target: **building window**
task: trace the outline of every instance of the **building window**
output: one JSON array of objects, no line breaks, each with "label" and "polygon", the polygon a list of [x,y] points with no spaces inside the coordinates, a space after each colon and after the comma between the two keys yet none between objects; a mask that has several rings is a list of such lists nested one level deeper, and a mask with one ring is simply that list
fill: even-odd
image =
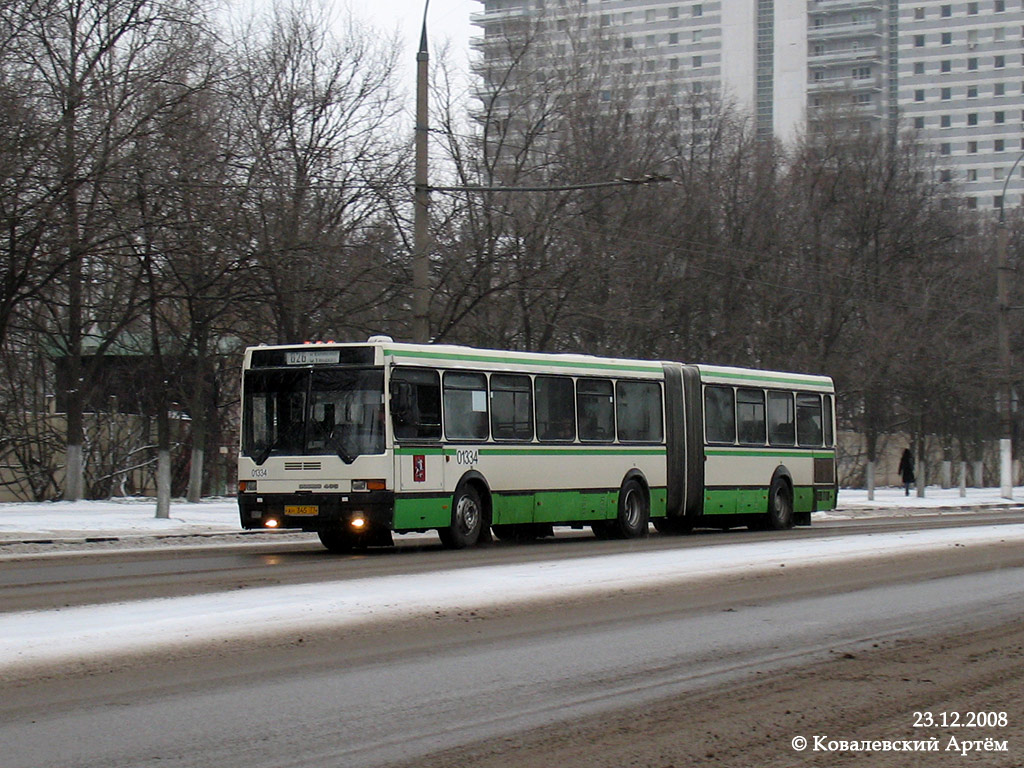
[{"label": "building window", "polygon": [[692,16],[699,17],[703,16],[703,8],[702,4],[697,4],[692,7]]},{"label": "building window", "polygon": [[668,41],[670,45],[678,45],[679,41],[679,37],[678,33],[670,33],[669,36],[669,41]]},{"label": "building window", "polygon": [[914,128],[918,130],[923,130],[925,126],[925,117],[914,117]]},{"label": "building window", "polygon": [[940,118],[940,128],[951,128],[951,115],[942,115]]},{"label": "building window", "polygon": [[1005,96],[1005,83],[995,83],[993,87],[993,95],[997,97]]},{"label": "building window", "polygon": [[668,63],[669,65],[668,67],[670,71],[677,71],[679,68],[679,60],[676,58],[671,58]]},{"label": "building window", "polygon": [[947,18],[951,17],[952,13],[952,5],[942,5],[940,15],[943,18]]},{"label": "building window", "polygon": [[978,141],[969,141],[967,146],[967,150],[968,154],[977,154],[978,150]]},{"label": "building window", "polygon": [[692,39],[694,43],[701,43],[703,35],[703,30],[698,30],[693,31]]},{"label": "building window", "polygon": [[968,2],[967,7],[967,11],[968,15],[977,15],[979,12],[979,6],[978,2]]},{"label": "building window", "polygon": [[952,44],[952,32],[942,32],[941,35],[941,45],[946,46]]},{"label": "building window", "polygon": [[693,56],[692,65],[695,68],[702,68],[702,56],[697,55]]},{"label": "building window", "polygon": [[925,99],[925,91],[922,89],[917,89],[914,93],[914,102],[923,102]]},{"label": "building window", "polygon": [[1003,204],[1003,195],[998,195],[993,197],[993,208],[1002,208]]},{"label": "building window", "polygon": [[913,71],[915,75],[921,75],[925,74],[925,67],[923,62],[915,62]]},{"label": "building window", "polygon": [[852,74],[855,79],[870,79],[871,75],[871,67],[858,67],[853,69]]},{"label": "building window", "polygon": [[951,60],[942,60],[940,64],[940,71],[943,73],[947,73],[951,72]]},{"label": "building window", "polygon": [[966,180],[969,182],[973,182],[977,181],[977,169],[967,169],[966,174]]},{"label": "building window", "polygon": [[940,182],[948,183],[952,181],[952,171],[949,169],[940,169]]},{"label": "building window", "polygon": [[978,97],[978,87],[975,85],[969,85],[967,88],[967,98],[972,99]]},{"label": "building window", "polygon": [[967,197],[966,200],[967,207],[969,210],[973,210],[977,209],[977,199],[973,197]]},{"label": "building window", "polygon": [[921,7],[915,7],[914,12],[914,20],[923,20],[925,17],[925,8]]},{"label": "building window", "polygon": [[951,95],[951,88],[946,87],[941,89],[940,96],[942,100],[951,100],[952,96]]},{"label": "building window", "polygon": [[994,5],[994,12],[999,13],[1005,12],[1005,0],[995,0]]},{"label": "building window", "polygon": [[921,34],[922,35],[914,35],[914,47],[925,47],[925,35]]},{"label": "building window", "polygon": [[1000,69],[1005,67],[1005,56],[1001,55],[994,56],[994,68]]},{"label": "building window", "polygon": [[668,19],[679,19],[679,7],[670,7],[668,13]]},{"label": "building window", "polygon": [[645,11],[645,21],[648,23],[652,23],[656,21],[656,17],[657,13],[655,9],[649,9]]},{"label": "building window", "polygon": [[940,144],[940,155],[947,156],[951,154],[951,144],[948,142],[944,142]]},{"label": "building window", "polygon": [[1005,177],[1005,168],[999,167],[993,168],[993,179],[997,181],[1002,181]]},{"label": "building window", "polygon": [[1005,139],[995,139],[994,141],[993,148],[994,152],[1000,153],[1005,151]]},{"label": "building window", "polygon": [[994,114],[994,124],[1005,124],[1005,111],[996,111]]},{"label": "building window", "polygon": [[624,37],[623,42],[624,48],[628,50],[633,49],[633,37]]},{"label": "building window", "polygon": [[968,71],[974,71],[978,69],[978,63],[979,61],[977,57],[969,57],[967,60],[967,67]]},{"label": "building window", "polygon": [[978,113],[969,113],[967,116],[967,126],[978,126]]}]

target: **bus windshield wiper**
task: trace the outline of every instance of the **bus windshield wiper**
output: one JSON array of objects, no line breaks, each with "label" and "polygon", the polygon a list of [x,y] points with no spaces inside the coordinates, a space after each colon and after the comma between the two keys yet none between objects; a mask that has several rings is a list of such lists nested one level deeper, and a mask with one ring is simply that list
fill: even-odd
[{"label": "bus windshield wiper", "polygon": [[333,433],[327,436],[327,441],[332,449],[342,460],[346,464],[352,464],[356,457],[349,454],[339,438]]},{"label": "bus windshield wiper", "polygon": [[267,444],[264,448],[259,450],[252,456],[253,460],[257,466],[262,465],[269,457],[273,449],[273,444]]}]

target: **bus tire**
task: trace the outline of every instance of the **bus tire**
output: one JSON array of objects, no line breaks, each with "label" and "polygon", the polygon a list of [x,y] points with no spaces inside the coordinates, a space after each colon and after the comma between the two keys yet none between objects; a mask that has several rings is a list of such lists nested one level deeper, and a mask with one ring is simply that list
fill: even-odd
[{"label": "bus tire", "polygon": [[355,548],[355,543],[352,537],[343,528],[328,528],[317,531],[319,539],[323,545],[329,552],[337,554],[343,554],[351,552]]},{"label": "bus tire", "polygon": [[782,477],[777,477],[772,483],[769,493],[768,506],[766,517],[766,528],[774,530],[782,530],[792,528],[794,524],[793,493],[788,483]]},{"label": "bus tire", "polygon": [[695,526],[693,520],[678,517],[653,519],[653,524],[655,528],[660,534],[667,535],[686,535],[692,533]]},{"label": "bus tire", "polygon": [[447,549],[462,549],[477,543],[484,528],[484,508],[479,493],[470,483],[458,486],[453,496],[452,507],[452,522],[450,526],[438,529],[438,533],[442,543]]},{"label": "bus tire", "polygon": [[639,538],[646,537],[649,531],[650,513],[650,506],[646,492],[640,482],[630,477],[620,489],[618,505],[618,513],[615,521],[609,521],[609,531],[612,538],[621,539]]}]

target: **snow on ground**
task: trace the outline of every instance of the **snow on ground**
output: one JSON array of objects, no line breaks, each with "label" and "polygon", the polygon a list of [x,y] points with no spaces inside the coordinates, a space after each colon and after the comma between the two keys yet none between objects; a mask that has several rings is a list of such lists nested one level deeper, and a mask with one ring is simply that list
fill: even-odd
[{"label": "snow on ground", "polygon": [[105,658],[121,653],[173,648],[179,650],[193,644],[237,638],[256,643],[264,633],[299,632],[328,627],[340,630],[366,622],[529,602],[539,595],[572,599],[599,592],[695,580],[728,571],[732,576],[867,557],[892,557],[898,553],[938,551],[1003,542],[1024,543],[1023,524],[870,534],[815,540],[812,547],[803,539],[746,542],[688,549],[683,558],[678,551],[624,553],[531,563],[454,569],[407,576],[388,576],[311,584],[263,587],[187,597],[142,600],[124,603],[0,614],[0,678],[23,665],[51,664],[73,658]]},{"label": "snow on ground", "polygon": [[[328,626],[338,627],[370,621],[484,607],[488,604],[526,602],[540,594],[570,597],[608,590],[697,579],[726,570],[742,573],[913,551],[926,551],[1007,541],[1024,543],[1024,524],[888,533],[818,540],[810,548],[802,541],[743,542],[688,550],[684,559],[676,552],[626,553],[538,563],[451,570],[406,577],[378,577],[329,583],[253,588],[234,592],[40,611],[0,613],[0,675],[24,664],[51,664],[63,659],[91,657],[259,635],[271,628],[276,632]],[[169,520],[156,520],[153,500],[129,500],[0,504],[0,538],[9,542],[47,537],[112,536],[131,538],[170,535],[237,533],[239,528],[234,499],[214,499],[197,504],[173,503]],[[842,490],[837,511],[816,514],[816,519],[903,514],[962,513],[989,507],[1019,506],[1021,502],[1002,499],[998,489],[969,489],[962,499],[957,489],[928,488],[925,497],[904,496],[902,489],[878,489],[872,502],[864,491]],[[1024,488],[1017,488],[1014,499],[1024,499]]]},{"label": "snow on ground", "polygon": [[[54,535],[72,537],[125,535],[202,534],[239,531],[238,509],[234,498],[219,498],[192,504],[180,501],[172,503],[169,520],[155,519],[155,502],[151,499],[118,499],[103,501],[24,503],[0,503],[0,540],[35,538]],[[881,488],[876,490],[874,501],[868,501],[866,490],[842,489],[839,495],[839,507],[834,512],[816,514],[821,519],[860,516],[946,512],[1011,504],[1024,505],[1024,487],[1014,488],[1014,501],[1002,499],[998,488],[968,489],[962,498],[958,490],[929,487],[922,499],[913,492],[907,497],[901,488]]]}]

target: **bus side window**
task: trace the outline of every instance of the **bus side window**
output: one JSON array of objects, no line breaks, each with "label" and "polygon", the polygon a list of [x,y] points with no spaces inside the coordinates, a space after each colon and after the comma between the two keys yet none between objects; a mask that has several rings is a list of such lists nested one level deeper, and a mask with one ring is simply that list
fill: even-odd
[{"label": "bus side window", "polygon": [[437,371],[413,368],[395,369],[391,382],[391,410],[395,439],[416,439],[439,440],[441,436],[441,407],[440,380]]},{"label": "bus side window", "polygon": [[823,399],[824,403],[824,417],[823,421],[824,431],[824,443],[825,447],[833,447],[834,443],[833,420],[833,399],[831,395],[824,395]]},{"label": "bus side window", "polygon": [[766,441],[765,397],[763,390],[745,389],[737,389],[737,429],[739,443],[747,445],[765,445]]},{"label": "bus side window", "polygon": [[445,372],[443,381],[445,433],[448,438],[456,440],[486,440],[488,436],[487,382],[485,374],[453,372]]},{"label": "bus side window", "polygon": [[595,379],[578,379],[577,384],[577,405],[580,441],[610,442],[614,439],[615,425],[613,386],[611,380]]},{"label": "bus side window", "polygon": [[537,376],[534,381],[535,386],[538,439],[544,441],[572,441],[576,434],[576,421],[573,380],[568,377]]},{"label": "bus side window", "polygon": [[823,439],[821,398],[818,394],[798,393],[796,397],[797,419],[797,432],[798,444],[803,447],[821,447]]},{"label": "bus side window", "polygon": [[662,438],[661,386],[656,382],[634,381],[618,381],[616,387],[617,420],[619,440],[623,442],[660,442]]},{"label": "bus side window", "polygon": [[771,445],[791,446],[795,445],[795,419],[793,394],[788,392],[768,392],[768,411],[769,441]]},{"label": "bus side window", "polygon": [[532,383],[529,376],[494,374],[490,377],[491,393],[491,426],[492,436],[497,440],[513,440],[528,441],[533,439]]},{"label": "bus side window", "polygon": [[705,421],[706,439],[708,443],[717,443],[734,444],[736,436],[735,425],[734,393],[732,387],[716,386],[707,386],[704,393],[705,407]]}]

